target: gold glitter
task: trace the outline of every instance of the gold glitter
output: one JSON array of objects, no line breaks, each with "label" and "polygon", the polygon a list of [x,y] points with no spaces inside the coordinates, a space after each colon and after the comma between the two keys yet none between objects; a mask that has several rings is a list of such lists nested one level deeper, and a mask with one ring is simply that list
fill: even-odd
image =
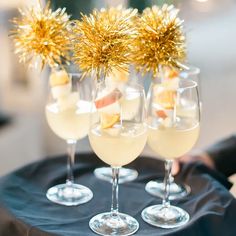
[{"label": "gold glitter", "polygon": [[70,25],[69,17],[65,11],[65,8],[62,9],[60,8],[53,12],[50,8],[50,2],[48,2],[44,9],[39,2],[39,4],[33,7],[27,8],[23,10],[19,9],[21,17],[13,19],[14,28],[11,35],[13,38],[15,46],[15,53],[19,55],[19,61],[28,64],[29,66],[38,67],[38,63],[40,60],[42,69],[47,64],[51,67],[56,67],[64,63],[68,64],[70,59],[71,39],[71,35],[69,27]]},{"label": "gold glitter", "polygon": [[74,62],[79,65],[80,69],[86,73],[96,73],[98,78],[103,74],[105,76],[115,69],[126,72],[131,61],[131,44],[135,31],[133,21],[136,18],[137,10],[130,9],[124,10],[120,5],[119,7],[99,10],[95,9],[90,15],[82,15],[81,21],[75,21],[74,31],[75,35],[74,50]]},{"label": "gold glitter", "polygon": [[164,4],[161,8],[154,6],[151,8],[146,8],[141,16],[137,22],[137,34],[133,42],[133,60],[136,66],[137,70],[146,73],[151,71],[155,76],[158,72],[159,65],[177,66],[177,61],[182,61],[185,59],[186,55],[185,37],[183,33],[182,26],[183,21],[182,21],[177,17],[178,11],[173,5],[169,5]]}]

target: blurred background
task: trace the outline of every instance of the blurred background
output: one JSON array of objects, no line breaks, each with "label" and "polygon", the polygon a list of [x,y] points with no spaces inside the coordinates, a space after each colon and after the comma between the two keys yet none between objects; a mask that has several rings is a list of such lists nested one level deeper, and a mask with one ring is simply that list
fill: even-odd
[{"label": "blurred background", "polygon": [[[236,132],[236,108],[235,104],[236,98],[236,49],[235,45],[236,29],[236,0],[182,0],[168,1],[148,0],[144,1],[138,0],[85,0],[70,1],[66,0],[52,0],[52,8],[66,7],[68,12],[74,18],[80,17],[80,12],[89,13],[94,7],[99,8],[111,5],[119,5],[135,7],[141,12],[145,7],[155,4],[171,3],[180,8],[181,18],[185,20],[185,30],[187,35],[188,57],[189,63],[201,68],[200,80],[203,111],[200,138],[195,148],[201,149],[221,138]],[[14,54],[13,44],[9,36],[9,31],[12,27],[9,21],[12,17],[18,15],[17,8],[33,4],[37,0],[0,0],[0,98],[0,176],[27,163],[49,156],[65,153],[65,142],[56,136],[47,125],[44,112],[44,108],[48,73],[46,69],[42,72],[29,70],[19,63],[17,58]],[[78,142],[78,152],[85,152],[91,150],[87,139]],[[154,155],[150,150],[145,149],[143,154]]]}]

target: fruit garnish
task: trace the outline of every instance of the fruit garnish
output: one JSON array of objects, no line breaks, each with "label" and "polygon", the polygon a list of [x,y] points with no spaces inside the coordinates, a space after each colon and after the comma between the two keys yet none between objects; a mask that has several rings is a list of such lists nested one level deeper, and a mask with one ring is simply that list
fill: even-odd
[{"label": "fruit garnish", "polygon": [[179,74],[178,71],[174,70],[171,70],[169,73],[168,77],[169,79],[173,79],[177,77],[178,77]]},{"label": "fruit garnish", "polygon": [[155,99],[156,103],[157,103],[165,109],[174,109],[174,107],[176,103],[176,98],[177,92],[173,90],[169,90],[163,89],[165,90],[160,91],[155,95]]},{"label": "fruit garnish", "polygon": [[129,78],[127,77],[129,76],[128,72],[124,71],[116,70],[118,69],[113,69],[110,75],[110,77],[111,77],[113,81],[118,82],[127,82]]},{"label": "fruit garnish", "polygon": [[112,128],[116,123],[120,121],[120,114],[114,114],[102,113],[100,114],[101,118],[101,128],[104,129]]},{"label": "fruit garnish", "polygon": [[164,110],[156,110],[156,115],[161,118],[164,119],[166,119],[168,116],[165,112]]},{"label": "fruit garnish", "polygon": [[79,100],[79,94],[76,92],[71,92],[73,93],[69,93],[67,96],[63,96],[59,97],[58,98],[57,102],[60,110],[65,110],[73,108],[75,109],[77,108],[77,104]]},{"label": "fruit garnish", "polygon": [[171,80],[177,78],[178,78],[179,75],[179,71],[176,69],[168,67],[163,67],[164,74],[164,78],[168,80],[168,79]]},{"label": "fruit garnish", "polygon": [[[125,96],[122,97],[120,104],[121,104],[122,116],[124,120],[132,120],[137,114],[139,110],[140,104],[140,96],[139,91],[138,91],[135,89],[127,86]],[[129,92],[130,90],[130,94]]]},{"label": "fruit garnish", "polygon": [[165,127],[173,127],[174,122],[173,121],[170,117],[167,117],[167,118],[163,120],[162,125]]},{"label": "fruit garnish", "polygon": [[50,78],[50,86],[52,87],[64,85],[70,82],[70,80],[69,76],[65,70],[58,70],[60,71],[55,71],[51,73]]},{"label": "fruit garnish", "polygon": [[122,94],[119,89],[114,89],[112,92],[107,95],[102,97],[103,98],[100,98],[95,101],[95,105],[97,109],[100,109],[104,107],[112,104],[119,100],[122,96]]}]

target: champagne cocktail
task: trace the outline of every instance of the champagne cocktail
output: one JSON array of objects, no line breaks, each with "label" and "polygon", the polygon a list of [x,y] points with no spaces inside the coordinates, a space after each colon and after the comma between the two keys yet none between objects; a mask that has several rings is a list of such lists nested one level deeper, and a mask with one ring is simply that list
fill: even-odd
[{"label": "champagne cocktail", "polygon": [[[120,102],[122,103],[123,111],[123,118],[126,119],[131,119],[133,115],[134,116],[138,106],[139,106],[139,98],[137,94],[133,93],[125,93],[123,97]],[[117,70],[115,70],[110,76],[106,78],[106,86],[110,88],[118,88],[119,90],[123,90],[126,85],[129,85],[128,77],[129,77],[127,72],[121,72]],[[119,183],[123,183],[132,181],[136,179],[138,175],[138,172],[134,169],[127,168],[123,167],[122,166],[119,170]],[[94,170],[94,172],[95,176],[100,179],[107,181],[112,182],[112,171],[111,167],[99,167]],[[125,89],[130,90],[135,89],[129,86]]]},{"label": "champagne cocktail", "polygon": [[[198,139],[200,126],[200,113],[199,96],[197,83],[191,80],[179,78],[178,73],[174,73],[167,73],[168,77],[161,78],[161,80],[153,81],[148,94],[148,117],[147,121],[148,125],[148,144],[157,155],[165,160],[165,171],[164,188],[163,203],[158,205],[150,206],[143,210],[142,217],[146,222],[152,225],[164,228],[171,228],[178,227],[185,224],[189,221],[189,214],[181,208],[170,205],[169,196],[171,169],[173,160],[180,157],[190,151]],[[191,112],[189,109],[191,103]]]},{"label": "champagne cocktail", "polygon": [[[191,190],[190,186],[185,183],[176,183],[173,176],[171,174],[170,177],[170,184],[169,199],[172,200],[179,199],[184,197],[189,194]],[[195,103],[183,97],[177,104],[176,108],[176,112],[177,116],[190,117],[196,116],[194,115],[197,113]],[[200,94],[199,87],[199,82],[200,84],[199,76],[200,72],[199,68],[197,68],[191,65],[187,65],[179,64],[179,66],[181,69],[179,75],[180,78],[189,79],[194,81],[197,83],[199,92]],[[163,179],[159,178],[161,179],[152,180],[147,183],[145,187],[145,190],[152,195],[162,198],[163,198],[164,192],[164,186]],[[179,104],[183,104],[184,103],[186,104],[183,106],[179,106]]]},{"label": "champagne cocktail", "polygon": [[82,204],[88,202],[93,196],[92,191],[88,188],[82,185],[77,184],[74,182],[73,169],[73,164],[75,160],[75,150],[77,141],[87,136],[90,124],[89,120],[92,107],[92,82],[88,80],[81,80],[81,74],[68,74],[64,71],[54,71],[50,77],[50,87],[49,98],[45,110],[47,121],[49,126],[56,135],[66,141],[68,148],[68,155],[67,168],[68,176],[65,184],[61,184],[51,187],[47,192],[47,198],[51,201],[63,205],[69,206]]},{"label": "champagne cocktail", "polygon": [[[89,224],[91,229],[98,234],[103,235],[130,235],[134,233],[138,230],[139,226],[138,222],[132,217],[118,211],[118,188],[119,172],[120,168],[136,159],[142,151],[146,143],[147,137],[147,128],[145,122],[145,95],[142,87],[138,85],[127,85],[122,89],[114,88],[110,89],[106,87],[104,82],[101,82],[98,86],[97,93],[95,99],[95,105],[98,113],[92,115],[92,121],[89,133],[89,140],[93,150],[100,159],[111,166],[112,170],[112,199],[111,212],[107,212],[96,215],[91,219]],[[128,97],[135,97],[137,100],[136,107],[128,110],[129,106],[122,101]],[[132,116],[130,113],[132,110]]]}]

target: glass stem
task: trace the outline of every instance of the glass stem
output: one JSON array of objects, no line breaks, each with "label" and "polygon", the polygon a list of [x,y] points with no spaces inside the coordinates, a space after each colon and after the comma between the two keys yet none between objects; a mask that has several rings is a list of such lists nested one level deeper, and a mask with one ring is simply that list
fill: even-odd
[{"label": "glass stem", "polygon": [[111,209],[111,213],[113,216],[117,216],[118,214],[118,205],[119,207],[118,200],[118,189],[119,185],[118,187],[119,175],[119,171],[120,167],[112,167],[112,200]]},{"label": "glass stem", "polygon": [[171,160],[166,160],[165,163],[165,172],[164,185],[164,189],[163,206],[165,207],[169,207],[170,205],[169,198],[170,188],[171,170],[173,161]]},{"label": "glass stem", "polygon": [[170,174],[170,184],[173,184],[175,180],[171,173]]},{"label": "glass stem", "polygon": [[75,140],[67,140],[67,151],[68,155],[67,164],[67,178],[66,183],[69,185],[73,184],[74,182],[73,167],[75,159],[75,155],[76,145],[77,141]]}]

